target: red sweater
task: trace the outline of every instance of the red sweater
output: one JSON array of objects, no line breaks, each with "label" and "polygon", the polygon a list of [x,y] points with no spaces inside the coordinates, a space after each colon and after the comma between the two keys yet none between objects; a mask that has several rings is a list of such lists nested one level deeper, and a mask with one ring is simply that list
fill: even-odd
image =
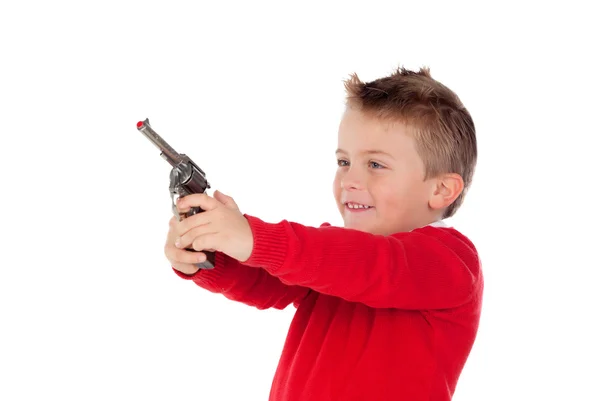
[{"label": "red sweater", "polygon": [[254,248],[250,259],[243,264],[218,252],[214,269],[186,275],[174,270],[180,277],[191,280],[203,288],[260,309],[272,308],[283,309],[292,303],[297,309],[289,330],[271,389],[270,401],[323,401],[450,400],[477,334],[482,303],[483,279],[477,251],[468,239],[453,228],[428,226],[388,236],[382,236],[324,224],[320,227],[309,227],[291,222],[268,223],[246,214],[254,236]]}]

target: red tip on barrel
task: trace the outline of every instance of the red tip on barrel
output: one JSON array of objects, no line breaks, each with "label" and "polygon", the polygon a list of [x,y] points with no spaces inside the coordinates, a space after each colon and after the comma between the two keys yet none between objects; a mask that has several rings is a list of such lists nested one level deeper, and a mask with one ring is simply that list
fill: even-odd
[{"label": "red tip on barrel", "polygon": [[145,124],[141,121],[139,121],[137,124],[137,128],[140,128]]}]

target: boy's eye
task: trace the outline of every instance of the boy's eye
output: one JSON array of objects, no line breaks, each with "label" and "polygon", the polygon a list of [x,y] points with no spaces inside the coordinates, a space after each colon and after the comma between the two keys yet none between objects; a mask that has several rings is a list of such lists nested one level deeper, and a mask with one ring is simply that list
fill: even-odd
[{"label": "boy's eye", "polygon": [[370,162],[369,163],[370,167],[372,167],[376,169],[383,168],[383,166],[376,162],[372,161]]},{"label": "boy's eye", "polygon": [[337,160],[338,166],[347,166],[348,164],[347,160],[339,159]]}]

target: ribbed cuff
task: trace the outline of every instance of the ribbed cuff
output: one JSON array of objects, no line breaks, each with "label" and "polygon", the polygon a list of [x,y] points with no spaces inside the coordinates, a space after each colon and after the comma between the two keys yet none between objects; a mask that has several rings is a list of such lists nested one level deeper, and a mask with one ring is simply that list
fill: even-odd
[{"label": "ribbed cuff", "polygon": [[265,222],[256,217],[244,214],[250,225],[253,236],[253,250],[249,259],[242,264],[253,267],[260,267],[272,273],[278,270],[284,264],[288,251],[288,234],[285,225],[285,221],[275,224]]}]

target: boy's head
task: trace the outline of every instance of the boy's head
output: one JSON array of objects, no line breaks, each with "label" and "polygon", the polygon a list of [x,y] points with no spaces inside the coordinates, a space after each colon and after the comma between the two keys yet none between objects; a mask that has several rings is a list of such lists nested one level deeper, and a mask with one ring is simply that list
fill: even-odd
[{"label": "boy's head", "polygon": [[427,67],[415,72],[400,68],[390,75],[364,84],[354,73],[345,83],[347,93],[346,110],[339,126],[337,155],[338,167],[334,182],[334,195],[346,227],[384,235],[414,229],[453,215],[460,206],[471,182],[477,159],[477,150],[474,124],[469,113],[454,92],[432,78]]}]

